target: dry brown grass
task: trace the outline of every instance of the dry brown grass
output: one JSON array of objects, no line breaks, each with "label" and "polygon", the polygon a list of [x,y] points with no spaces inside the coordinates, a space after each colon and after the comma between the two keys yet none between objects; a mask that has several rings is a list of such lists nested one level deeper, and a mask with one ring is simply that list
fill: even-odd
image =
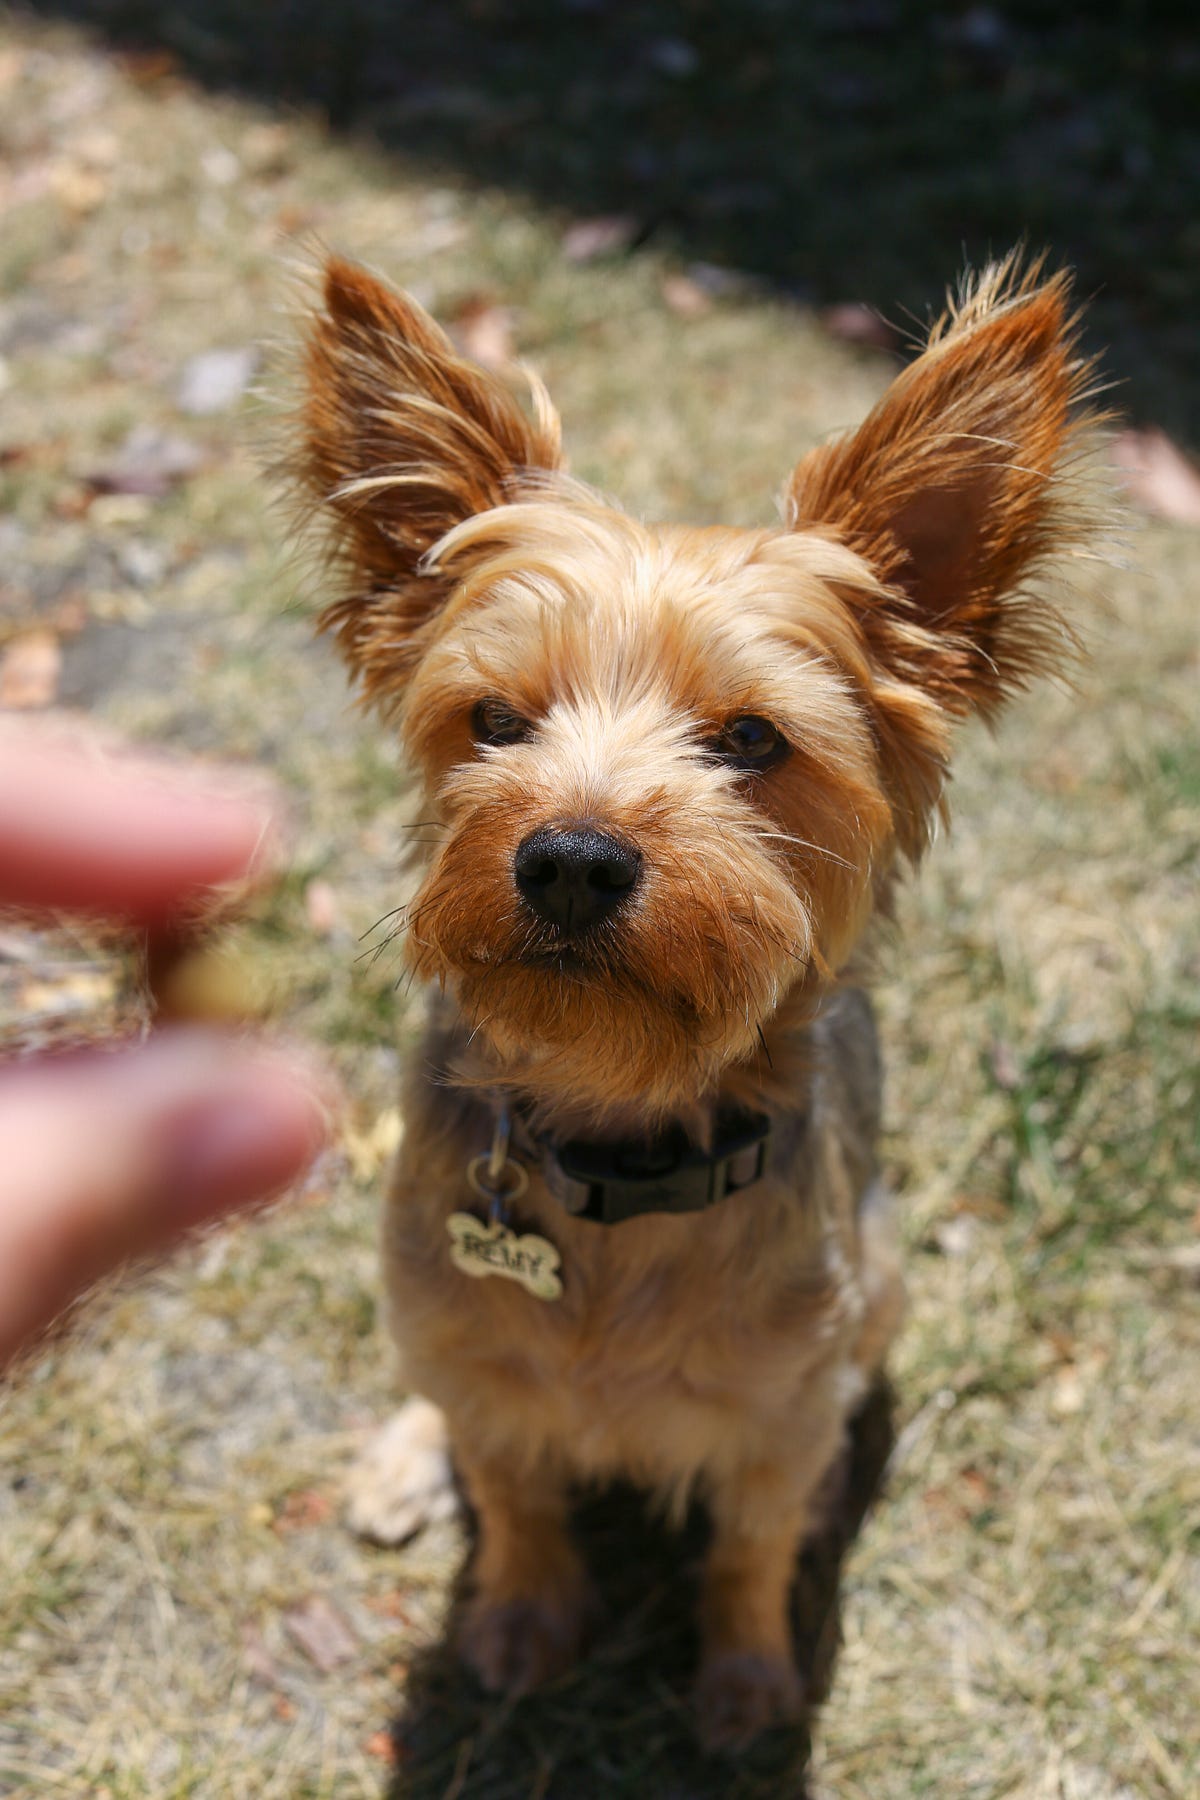
[{"label": "dry brown grass", "polygon": [[[272,329],[288,235],[311,230],[380,265],[437,307],[486,291],[515,309],[517,345],[546,378],[565,416],[576,469],[655,514],[760,519],[795,455],[866,408],[887,368],[830,342],[802,312],[745,297],[683,320],[662,303],[660,265],[647,256],[580,270],[562,259],[555,225],[499,194],[468,194],[330,143],[315,127],[203,97],[60,36],[10,23],[0,36],[0,451],[0,638],[42,619],[63,636],[62,699],[137,735],[270,763],[295,799],[296,868],[251,939],[286,996],[289,1023],[326,1041],[357,1098],[348,1133],[296,1204],[214,1235],[168,1268],[115,1289],[3,1397],[0,1565],[0,1792],[183,1800],[398,1793],[425,1796],[796,1794],[803,1744],[740,1776],[690,1760],[680,1692],[688,1645],[663,1598],[662,1537],[641,1540],[635,1623],[611,1633],[596,1665],[533,1708],[497,1709],[466,1690],[435,1651],[460,1541],[452,1530],[400,1555],[360,1548],[336,1524],[338,1474],[365,1428],[392,1400],[387,1353],[376,1325],[373,1208],[405,1026],[391,968],[357,961],[359,936],[394,905],[405,797],[392,749],[354,717],[274,548],[247,409],[182,420],[172,399],[181,363],[200,349],[253,343]],[[1197,1319],[1200,750],[1194,532],[1156,527],[1080,615],[1092,656],[1075,697],[1041,689],[992,738],[966,735],[955,790],[956,825],[906,899],[880,990],[891,1062],[889,1165],[903,1192],[914,1304],[894,1367],[899,1437],[882,1503],[849,1554],[843,1587],[843,1646],[812,1748],[812,1792],[845,1800],[935,1795],[1089,1800],[1190,1796],[1200,1785],[1190,1693],[1198,1606]],[[194,438],[207,464],[164,499],[111,495],[87,505],[85,479],[141,423]],[[323,1674],[289,1632],[288,1614],[314,1593],[334,1605],[352,1641],[345,1661]],[[618,1587],[632,1527],[620,1511],[597,1527]],[[29,983],[8,961],[0,1004],[29,1006]],[[336,917],[311,924],[313,879],[332,886]],[[416,1699],[395,1743],[386,1731],[407,1685]],[[28,979],[63,980],[38,945]]]}]

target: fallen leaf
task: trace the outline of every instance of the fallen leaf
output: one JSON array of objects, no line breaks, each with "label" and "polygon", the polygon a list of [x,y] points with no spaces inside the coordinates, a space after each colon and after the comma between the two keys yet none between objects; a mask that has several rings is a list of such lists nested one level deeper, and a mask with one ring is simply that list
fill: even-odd
[{"label": "fallen leaf", "polygon": [[964,1521],[968,1515],[959,1498],[955,1496],[943,1485],[934,1485],[926,1489],[921,1496],[923,1506],[930,1512],[941,1518],[958,1523]]},{"label": "fallen leaf", "polygon": [[678,316],[686,318],[698,317],[711,310],[712,302],[710,294],[696,281],[687,275],[675,273],[666,275],[661,284],[662,298],[669,309]]},{"label": "fallen leaf", "polygon": [[358,1652],[357,1642],[349,1627],[327,1599],[319,1595],[313,1595],[283,1613],[283,1622],[289,1634],[301,1649],[321,1672],[328,1673],[340,1665],[355,1658]]},{"label": "fallen leaf", "polygon": [[406,1626],[413,1626],[416,1621],[404,1594],[398,1591],[386,1595],[366,1597],[364,1604],[373,1612],[380,1616],[396,1621]]},{"label": "fallen leaf", "polygon": [[134,495],[154,498],[160,497],[204,466],[207,454],[201,446],[180,434],[163,431],[149,425],[140,425],[131,432],[110,462],[100,465],[84,477],[93,493]]},{"label": "fallen leaf", "polygon": [[242,1627],[242,1665],[251,1678],[269,1687],[274,1687],[278,1684],[280,1673],[278,1666],[266,1645],[260,1626],[255,1622],[249,1622]]},{"label": "fallen leaf", "polygon": [[14,710],[35,710],[50,706],[57,696],[62,664],[61,648],[57,635],[49,630],[40,629],[28,632],[10,641],[0,659],[0,708]]},{"label": "fallen leaf", "polygon": [[274,223],[279,232],[286,236],[296,236],[308,230],[315,222],[318,215],[313,209],[302,204],[289,202],[281,206],[275,216]]},{"label": "fallen leaf", "polygon": [[513,317],[510,309],[496,304],[483,295],[470,297],[462,303],[452,321],[452,335],[461,350],[475,361],[487,368],[503,368],[512,362],[514,353]]},{"label": "fallen leaf", "polygon": [[562,245],[563,252],[568,261],[582,263],[629,248],[639,228],[638,221],[630,215],[604,215],[580,220],[569,226],[564,234]]},{"label": "fallen leaf", "polygon": [[55,517],[67,521],[73,521],[85,517],[90,510],[96,496],[95,491],[86,487],[71,487],[55,495],[51,503],[51,508]]},{"label": "fallen leaf", "polygon": [[991,1500],[994,1490],[993,1483],[979,1469],[969,1466],[961,1472],[961,1485],[966,1497],[964,1503],[968,1510],[978,1510]]},{"label": "fallen leaf", "polygon": [[845,302],[826,308],[820,316],[827,333],[841,341],[886,350],[896,349],[902,340],[896,330],[867,305],[856,302]]},{"label": "fallen leaf", "polygon": [[304,900],[306,918],[311,930],[320,937],[329,937],[337,927],[340,910],[336,893],[331,883],[315,878],[306,885]]},{"label": "fallen leaf", "polygon": [[316,1490],[305,1489],[293,1491],[286,1496],[282,1510],[273,1520],[273,1528],[277,1534],[285,1535],[293,1531],[321,1525],[329,1522],[334,1512],[333,1502],[325,1495]]},{"label": "fallen leaf", "polygon": [[176,394],[176,403],[182,411],[194,416],[207,416],[228,410],[243,396],[258,366],[258,352],[253,345],[207,351],[189,359],[182,370]]},{"label": "fallen leaf", "polygon": [[1131,429],[1117,434],[1112,443],[1113,458],[1131,501],[1153,516],[1178,523],[1200,524],[1200,471],[1159,428]]},{"label": "fallen leaf", "polygon": [[1002,1202],[992,1195],[966,1191],[957,1196],[955,1204],[958,1213],[989,1222],[1004,1223],[1009,1222],[1009,1211]]},{"label": "fallen leaf", "polygon": [[153,85],[175,76],[179,69],[178,60],[170,50],[128,51],[116,57],[118,65],[131,80],[142,85]]}]

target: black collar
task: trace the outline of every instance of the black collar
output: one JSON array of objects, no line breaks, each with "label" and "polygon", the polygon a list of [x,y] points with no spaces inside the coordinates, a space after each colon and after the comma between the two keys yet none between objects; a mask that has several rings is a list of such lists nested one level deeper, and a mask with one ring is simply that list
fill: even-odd
[{"label": "black collar", "polygon": [[542,1177],[553,1196],[575,1217],[611,1226],[644,1214],[700,1212],[758,1181],[764,1173],[772,1128],[768,1116],[748,1112],[719,1114],[710,1151],[702,1150],[676,1125],[654,1140],[631,1140],[600,1144],[575,1139],[561,1145],[531,1132],[524,1133],[540,1160]]}]

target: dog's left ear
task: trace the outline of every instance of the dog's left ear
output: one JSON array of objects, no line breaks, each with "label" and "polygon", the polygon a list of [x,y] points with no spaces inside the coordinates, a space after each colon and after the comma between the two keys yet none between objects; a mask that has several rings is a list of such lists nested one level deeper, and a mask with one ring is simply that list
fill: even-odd
[{"label": "dog's left ear", "polygon": [[948,713],[992,712],[1008,692],[1062,658],[1061,624],[1049,602],[1029,599],[1023,585],[1044,564],[1079,547],[1094,527],[1090,509],[1070,477],[1081,427],[1091,422],[1077,415],[1092,372],[1078,352],[1066,274],[1043,280],[1039,264],[1023,274],[1014,255],[970,281],[934,327],[923,355],[901,373],[858,430],[805,456],[794,472],[785,497],[790,525],[829,527],[869,562],[883,592],[862,605],[860,620],[880,672],[917,687]]},{"label": "dog's left ear", "polygon": [[421,648],[422,634],[446,598],[447,581],[427,565],[427,553],[455,524],[517,498],[523,474],[557,469],[560,461],[560,425],[545,393],[531,377],[533,413],[527,416],[501,378],[460,356],[444,332],[416,301],[349,262],[333,256],[325,265],[322,304],[309,320],[305,345],[299,439],[289,459],[296,486],[308,504],[325,518],[344,578],[344,592],[322,615],[369,698],[386,704],[395,697]]}]

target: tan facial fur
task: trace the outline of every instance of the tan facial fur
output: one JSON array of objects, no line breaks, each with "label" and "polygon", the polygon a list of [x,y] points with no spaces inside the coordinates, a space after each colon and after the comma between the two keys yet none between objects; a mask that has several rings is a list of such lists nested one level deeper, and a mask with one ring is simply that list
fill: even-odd
[{"label": "tan facial fur", "polygon": [[[444,834],[410,911],[411,950],[419,973],[445,979],[513,1083],[536,1100],[593,1114],[593,1121],[662,1116],[710,1095],[725,1065],[760,1052],[760,1035],[788,993],[816,987],[843,960],[863,924],[878,856],[887,849],[890,821],[869,729],[848,674],[814,648],[828,572],[855,573],[852,558],[823,541],[648,530],[570,490],[453,533],[439,556],[440,569],[470,568],[402,703],[399,718]],[[628,902],[570,950],[522,905],[511,876],[516,846],[537,828],[585,821],[629,844],[641,859],[641,876]],[[783,731],[792,749],[783,764],[764,774],[742,774],[715,761],[708,748],[728,718],[765,715]],[[528,741],[478,750],[469,738],[474,703],[497,694],[532,724]]]}]

